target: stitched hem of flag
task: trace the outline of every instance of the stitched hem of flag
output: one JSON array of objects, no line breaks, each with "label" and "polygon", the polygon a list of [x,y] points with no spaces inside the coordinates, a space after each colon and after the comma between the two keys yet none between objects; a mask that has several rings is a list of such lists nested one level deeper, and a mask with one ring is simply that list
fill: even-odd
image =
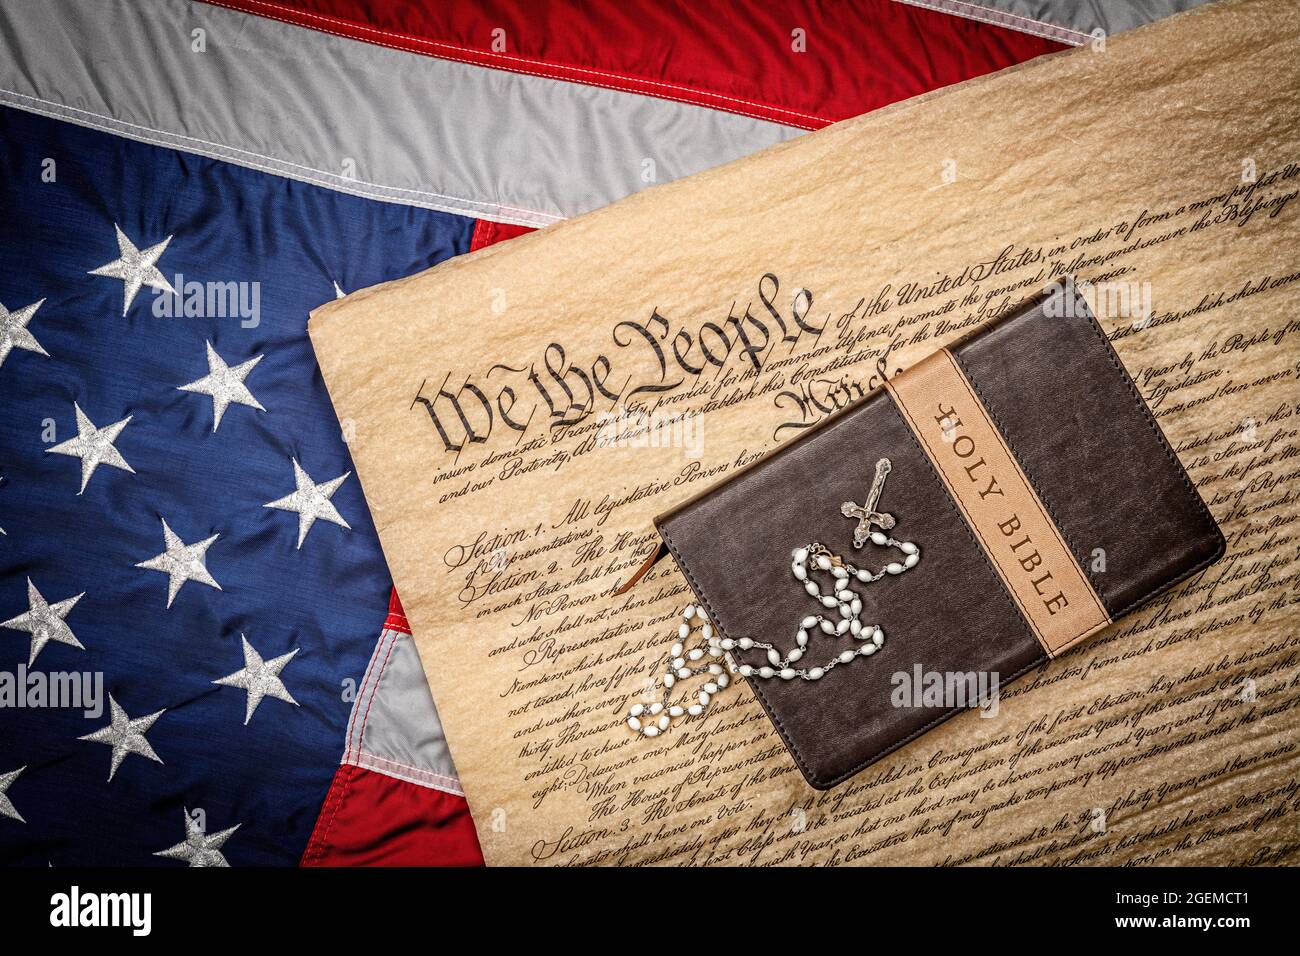
[{"label": "stitched hem of flag", "polygon": [[419,768],[402,764],[370,753],[363,752],[344,760],[343,764],[357,767],[386,775],[405,782],[455,795],[464,796],[464,791],[458,779]]},{"label": "stitched hem of flag", "polygon": [[1074,29],[959,0],[894,0],[901,3],[937,12],[958,16],[967,19],[1075,46],[1083,45],[1092,39],[1091,35]]}]

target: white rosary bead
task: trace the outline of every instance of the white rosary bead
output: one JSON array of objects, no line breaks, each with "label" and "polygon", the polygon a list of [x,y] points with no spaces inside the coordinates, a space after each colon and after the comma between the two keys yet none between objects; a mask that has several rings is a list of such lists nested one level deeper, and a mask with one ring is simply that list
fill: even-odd
[{"label": "white rosary bead", "polygon": [[683,610],[682,615],[684,621],[688,622],[695,616],[697,609],[694,604],[690,604]]},{"label": "white rosary bead", "polygon": [[634,731],[639,732],[642,728],[641,720],[634,716],[628,718],[627,722],[629,727]]},{"label": "white rosary bead", "polygon": [[665,688],[673,688],[676,679],[673,673],[669,673],[664,675],[663,680]]},{"label": "white rosary bead", "polygon": [[686,623],[682,623],[678,630],[679,638],[684,641],[688,638],[691,630],[690,625]]},{"label": "white rosary bead", "polygon": [[645,711],[644,705],[638,703],[638,704],[633,705],[629,712],[631,717],[638,717]]}]

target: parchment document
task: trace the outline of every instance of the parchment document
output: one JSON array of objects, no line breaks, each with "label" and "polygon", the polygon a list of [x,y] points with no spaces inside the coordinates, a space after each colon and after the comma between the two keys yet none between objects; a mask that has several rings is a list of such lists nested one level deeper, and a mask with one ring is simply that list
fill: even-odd
[{"label": "parchment document", "polygon": [[[1272,864],[1300,862],[1298,550],[1300,491],[1300,8],[1291,0],[1250,0],[1201,8],[1099,45],[1063,53],[857,119],[401,281],[354,294],[315,313],[310,330],[415,635],[489,864]],[[1023,301],[1068,272],[1093,283],[1088,299],[1229,540],[1222,562],[1004,691],[996,717],[965,712],[827,793],[809,789],[742,680],[705,714],[649,741],[625,726],[627,708],[662,661],[690,592],[669,558],[623,597],[611,594],[655,544],[651,517],[791,438],[965,330]]]}]

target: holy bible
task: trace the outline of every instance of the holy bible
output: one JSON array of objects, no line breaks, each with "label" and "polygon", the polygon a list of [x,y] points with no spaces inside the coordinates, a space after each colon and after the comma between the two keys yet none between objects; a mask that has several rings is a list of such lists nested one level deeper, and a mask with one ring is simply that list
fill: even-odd
[{"label": "holy bible", "polygon": [[739,472],[655,518],[655,526],[715,629],[717,642],[744,674],[807,781],[820,790],[834,786],[975,702],[899,694],[924,674],[944,686],[1000,686],[1055,657],[1168,588],[1213,564],[1224,552],[1224,538],[1075,285],[1066,280],[1041,297],[932,354],[852,405]]}]

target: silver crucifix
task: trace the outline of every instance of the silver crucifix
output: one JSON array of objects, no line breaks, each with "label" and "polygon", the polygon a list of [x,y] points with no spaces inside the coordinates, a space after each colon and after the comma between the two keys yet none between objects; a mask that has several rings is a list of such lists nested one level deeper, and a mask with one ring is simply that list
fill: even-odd
[{"label": "silver crucifix", "polygon": [[882,458],[876,464],[874,479],[864,505],[860,507],[851,501],[842,505],[842,513],[845,517],[857,519],[858,524],[854,531],[853,542],[855,548],[861,548],[870,537],[872,525],[877,526],[883,530],[894,528],[895,520],[891,514],[876,511],[886,477],[892,468],[889,458]]}]

